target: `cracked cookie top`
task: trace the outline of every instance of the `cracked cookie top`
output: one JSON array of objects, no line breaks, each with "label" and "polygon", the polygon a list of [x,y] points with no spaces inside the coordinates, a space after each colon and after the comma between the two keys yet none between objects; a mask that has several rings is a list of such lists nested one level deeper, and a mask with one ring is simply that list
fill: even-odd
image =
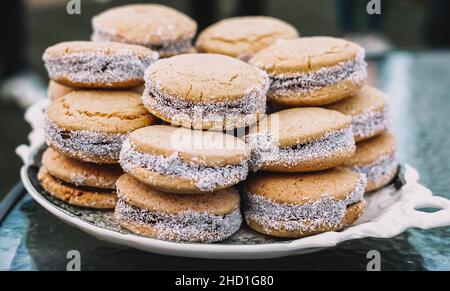
[{"label": "cracked cookie top", "polygon": [[131,91],[94,91],[81,90],[71,92],[52,102],[48,109],[48,118],[57,126],[65,130],[76,131],[82,130],[115,134],[127,133],[136,129],[156,123],[156,118],[147,111],[140,100],[140,95]]},{"label": "cracked cookie top", "polygon": [[125,174],[118,178],[117,184],[118,197],[128,204],[132,206],[151,211],[160,211],[173,214],[181,213],[185,211],[191,211],[205,213],[209,213],[217,215],[226,215],[239,208],[240,197],[238,191],[232,187],[211,193],[206,193],[194,195],[161,192],[139,182],[127,174]]},{"label": "cracked cookie top", "polygon": [[312,173],[295,173],[291,174],[279,173],[260,172],[247,180],[246,188],[249,193],[263,197],[277,203],[295,204],[308,204],[322,199],[328,197],[336,201],[343,200],[356,191],[359,184],[364,184],[362,187],[363,190],[365,183],[358,173],[345,168],[334,168],[328,170]]},{"label": "cracked cookie top", "polygon": [[195,21],[186,15],[172,8],[163,5],[153,4],[134,4],[111,8],[95,16],[92,20],[92,24],[94,31],[110,35],[119,42],[133,43],[145,45],[149,43],[156,44],[160,44],[169,41],[178,41],[194,37],[197,29],[197,25]]},{"label": "cracked cookie top", "polygon": [[243,141],[231,135],[221,133],[221,132],[193,130],[162,125],[153,126],[142,128],[131,133],[128,138],[133,145],[134,149],[142,153],[169,157],[175,154],[179,156],[184,162],[193,163],[209,166],[218,166],[235,165],[247,160],[249,156],[249,150]]},{"label": "cracked cookie top", "polygon": [[248,63],[264,70],[270,75],[284,75],[289,76],[294,74],[311,72],[316,71],[324,67],[332,67],[346,62],[363,60],[364,54],[364,49],[355,43],[342,39],[330,37],[305,37],[297,39],[280,42],[270,46],[256,54]]},{"label": "cracked cookie top", "polygon": [[185,54],[157,61],[148,68],[144,78],[146,83],[146,87],[159,92],[160,94],[169,95],[170,97],[192,102],[214,103],[218,102],[239,100],[257,92],[266,93],[268,80],[267,76],[264,72],[241,61],[231,57],[215,54]]},{"label": "cracked cookie top", "polygon": [[44,54],[44,58],[48,58],[57,57],[67,56],[71,54],[80,53],[94,53],[101,54],[107,56],[116,56],[122,54],[133,54],[137,57],[144,58],[152,57],[156,59],[158,54],[145,47],[137,45],[128,44],[113,42],[102,42],[80,41],[69,41],[67,42],[62,42],[47,48]]},{"label": "cracked cookie top", "polygon": [[380,112],[387,109],[388,101],[388,96],[378,89],[369,85],[365,85],[360,91],[353,95],[340,101],[327,106],[328,109],[335,110],[347,115],[353,116],[357,115],[362,114],[368,111],[373,112]]},{"label": "cracked cookie top", "polygon": [[259,121],[258,124],[249,129],[249,135],[268,132],[272,134],[278,140],[278,144],[282,147],[290,147],[299,144],[315,141],[324,137],[328,134],[346,129],[351,126],[351,118],[339,112],[316,107],[308,107],[306,108],[295,108],[287,109],[268,115]]},{"label": "cracked cookie top", "polygon": [[197,48],[201,51],[212,53],[217,53],[239,58],[244,59],[250,57],[262,49],[267,47],[275,43],[279,40],[297,38],[299,35],[296,29],[291,25],[281,20],[275,18],[264,16],[247,16],[243,17],[235,17],[222,20],[205,29],[199,36],[197,43]]},{"label": "cracked cookie top", "polygon": [[51,148],[47,148],[42,157],[42,164],[51,175],[67,183],[77,186],[93,187],[103,189],[115,189],[116,180],[124,173],[118,164],[99,164],[83,162],[79,160],[68,157],[56,151]]}]

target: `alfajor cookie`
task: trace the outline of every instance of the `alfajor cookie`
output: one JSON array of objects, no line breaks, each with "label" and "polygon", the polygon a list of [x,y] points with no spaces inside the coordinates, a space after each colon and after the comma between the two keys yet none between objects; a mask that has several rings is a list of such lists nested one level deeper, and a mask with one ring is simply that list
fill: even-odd
[{"label": "alfajor cookie", "polygon": [[117,180],[117,191],[119,198],[115,211],[115,216],[119,224],[130,231],[145,236],[165,240],[189,242],[213,242],[226,239],[238,230],[242,222],[239,205],[240,199],[238,191],[233,188],[224,189],[214,193],[207,193],[196,195],[186,195],[161,192],[150,187],[125,174]]},{"label": "alfajor cookie", "polygon": [[351,224],[361,216],[366,205],[363,198],[366,182],[364,174],[358,174],[346,168],[336,168],[330,170],[314,173],[297,173],[293,174],[267,173],[261,172],[247,180],[244,216],[247,223],[252,229],[265,234],[279,237],[294,238],[312,235],[324,232],[340,230]]},{"label": "alfajor cookie", "polygon": [[215,54],[185,54],[157,61],[146,70],[145,77],[145,89],[142,97],[144,104],[151,113],[169,123],[195,129],[211,129],[216,130],[231,129],[248,126],[256,122],[259,114],[264,113],[266,108],[266,96],[269,85],[269,81],[266,73],[239,60],[227,56]]},{"label": "alfajor cookie", "polygon": [[271,87],[268,95],[269,101],[284,107],[311,106],[320,106],[340,100],[359,91],[363,85],[367,74],[363,48],[356,44],[345,40],[329,37],[305,37],[297,39],[284,41],[275,44],[259,52],[248,63],[266,71],[271,79]]},{"label": "alfajor cookie", "polygon": [[49,106],[44,124],[44,131],[47,144],[55,150],[73,158],[79,159],[86,162],[105,163],[117,163],[122,143],[128,133],[136,129],[156,123],[156,118],[149,113],[142,104],[139,95],[131,91],[79,91],[71,92],[52,102]]},{"label": "alfajor cookie", "polygon": [[389,133],[383,133],[380,135],[357,143],[356,154],[346,162],[345,166],[349,167],[354,170],[367,176],[367,184],[366,191],[374,191],[386,185],[397,175],[398,163],[395,157],[396,145],[395,139],[393,135]]},{"label": "alfajor cookie", "polygon": [[166,6],[155,4],[132,4],[109,9],[95,16],[92,20],[93,35],[90,37],[94,41],[111,41],[141,45],[159,53],[161,57],[167,57],[179,54],[191,52],[192,48],[192,38],[196,35],[197,25],[194,20],[178,11]]},{"label": "alfajor cookie", "polygon": [[367,85],[360,91],[352,96],[338,102],[329,105],[325,108],[338,111],[351,117],[353,130],[356,141],[367,139],[387,131],[389,127],[388,108],[388,97],[381,91],[373,87]]},{"label": "alfajor cookie", "polygon": [[140,46],[109,42],[98,43],[86,41],[71,41],[69,42],[63,42],[47,48],[43,55],[43,59],[50,78],[55,81],[62,84],[74,87],[97,88],[121,88],[143,85],[143,77],[145,69],[158,58],[158,54],[144,47]]},{"label": "alfajor cookie", "polygon": [[281,40],[297,38],[299,35],[298,31],[291,25],[281,20],[275,18],[264,16],[246,16],[242,17],[235,17],[222,20],[210,26],[201,32],[197,40],[196,46],[199,52],[213,53],[222,54],[241,59],[245,61],[249,60],[255,53]]},{"label": "alfajor cookie", "polygon": [[250,153],[245,143],[239,139],[229,135],[218,132],[196,131],[184,128],[179,128],[162,125],[156,125],[139,129],[131,133],[123,144],[120,156],[120,163],[125,172],[142,182],[158,190],[175,193],[193,193],[212,192],[232,186],[245,179],[248,172],[248,161]]},{"label": "alfajor cookie", "polygon": [[258,125],[251,127],[248,134],[244,138],[250,147],[251,151],[250,167],[253,171],[262,170],[280,172],[295,172],[318,171],[334,167],[340,165],[354,154],[355,144],[351,127],[351,119],[339,112],[320,108],[310,107],[306,108],[293,108],[274,113],[259,121]]},{"label": "alfajor cookie", "polygon": [[101,165],[89,163],[85,163],[78,160],[67,157],[49,148],[44,153],[42,159],[42,165],[38,174],[38,178],[43,188],[50,194],[56,198],[72,205],[83,207],[101,209],[114,209],[117,200],[117,196],[115,192],[115,184],[117,179],[124,173],[118,165]]}]

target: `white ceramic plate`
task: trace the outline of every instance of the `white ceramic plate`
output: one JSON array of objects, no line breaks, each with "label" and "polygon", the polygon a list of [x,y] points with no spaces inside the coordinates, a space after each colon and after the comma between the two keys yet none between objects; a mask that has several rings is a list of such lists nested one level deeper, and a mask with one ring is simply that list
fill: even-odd
[{"label": "white ceramic plate", "polygon": [[[17,154],[23,159],[24,165],[21,170],[21,178],[30,195],[42,206],[62,220],[100,239],[114,243],[156,253],[179,256],[205,258],[236,259],[254,259],[271,258],[308,253],[335,246],[339,243],[354,239],[370,237],[385,238],[393,237],[412,227],[426,229],[450,225],[450,201],[444,198],[433,196],[430,190],[418,183],[419,176],[415,169],[407,165],[402,165],[394,183],[370,195],[366,195],[367,207],[363,216],[352,226],[341,232],[330,232],[295,240],[287,240],[269,237],[257,233],[244,226],[237,233],[227,240],[220,243],[210,244],[191,244],[170,242],[147,238],[133,234],[123,229],[115,223],[111,212],[87,210],[68,205],[51,197],[41,187],[36,177],[44,142],[42,127],[45,109],[48,105],[49,100],[42,100],[29,107],[24,117],[30,124],[33,130],[29,135],[29,145],[20,145],[16,150]],[[442,210],[432,213],[428,213],[416,210],[422,208],[434,208]]]},{"label": "white ceramic plate", "polygon": [[[432,196],[431,191],[418,183],[418,174],[413,168],[407,165],[401,166],[399,173],[394,182],[383,189],[366,196],[367,208],[363,216],[353,225],[345,230],[338,232],[329,232],[301,239],[289,240],[269,237],[259,234],[244,226],[230,238],[222,242],[211,244],[189,243],[181,243],[165,241],[143,237],[126,231],[116,224],[111,211],[97,211],[79,208],[64,203],[52,197],[42,189],[37,179],[37,172],[44,147],[40,147],[33,151],[29,151],[27,161],[21,170],[21,178],[30,195],[42,206],[62,220],[102,240],[151,252],[169,255],[190,257],[224,259],[254,259],[271,258],[308,253],[335,246],[341,242],[366,237],[389,238],[397,235],[409,228],[414,227],[425,229],[450,225],[450,201],[441,197]],[[433,213],[428,213],[416,210],[422,208],[435,208],[441,210]]]}]

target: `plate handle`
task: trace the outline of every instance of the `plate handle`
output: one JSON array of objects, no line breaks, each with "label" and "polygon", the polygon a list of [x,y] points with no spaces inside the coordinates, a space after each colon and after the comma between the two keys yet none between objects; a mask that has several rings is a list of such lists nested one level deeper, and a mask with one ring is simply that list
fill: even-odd
[{"label": "plate handle", "polygon": [[[450,225],[450,200],[443,197],[437,196],[429,196],[429,197],[414,199],[413,201],[406,203],[405,208],[404,207],[406,218],[410,220],[412,227],[417,227],[423,229],[427,229],[441,227]],[[424,212],[419,209],[431,208],[437,210],[433,212]]]}]

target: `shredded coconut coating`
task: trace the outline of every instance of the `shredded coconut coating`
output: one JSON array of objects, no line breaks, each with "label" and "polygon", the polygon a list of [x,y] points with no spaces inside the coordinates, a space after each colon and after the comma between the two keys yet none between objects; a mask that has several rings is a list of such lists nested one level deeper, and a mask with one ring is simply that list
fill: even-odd
[{"label": "shredded coconut coating", "polygon": [[145,106],[154,110],[160,114],[167,120],[177,121],[183,124],[195,125],[209,123],[215,124],[214,128],[218,127],[222,129],[230,130],[238,126],[241,127],[252,125],[257,121],[257,115],[266,113],[266,97],[269,86],[269,79],[267,78],[264,86],[254,86],[248,89],[242,98],[232,101],[210,102],[191,102],[166,94],[161,93],[160,85],[150,81],[150,78],[145,78],[146,82],[144,92],[142,96],[142,101]]},{"label": "shredded coconut coating", "polygon": [[293,231],[313,232],[319,227],[325,225],[334,228],[339,226],[347,211],[347,207],[358,202],[363,201],[364,190],[367,182],[364,174],[360,174],[358,183],[353,191],[343,200],[338,201],[332,198],[330,194],[324,193],[319,200],[310,202],[300,205],[284,203],[277,203],[273,201],[251,193],[247,193],[245,203],[245,215],[247,219],[253,220],[266,227],[267,232],[270,228],[278,230]]},{"label": "shredded coconut coating", "polygon": [[136,150],[134,146],[128,138],[123,143],[122,149],[120,153],[120,157],[119,162],[125,172],[129,173],[135,168],[142,168],[159,173],[166,176],[185,178],[194,181],[196,187],[202,191],[209,192],[214,190],[218,187],[224,187],[234,185],[246,179],[248,172],[248,161],[244,160],[240,163],[235,165],[219,166],[217,167],[205,166],[199,163],[182,161],[177,152],[167,157],[143,153]]},{"label": "shredded coconut coating", "polygon": [[[182,54],[191,52],[193,48],[192,45],[192,39],[190,38],[180,40],[176,41],[167,41],[159,43],[137,43],[137,45],[141,45],[159,53],[161,56],[174,55]],[[94,27],[94,32],[91,36],[91,41],[108,42],[123,42],[122,40],[107,32]]]},{"label": "shredded coconut coating", "polygon": [[385,110],[379,112],[375,112],[368,110],[361,114],[352,117],[352,124],[354,135],[363,138],[374,136],[378,132],[380,132],[388,130],[390,125],[390,121],[388,117],[388,109],[383,109]]},{"label": "shredded coconut coating", "polygon": [[288,95],[293,92],[300,93],[308,93],[313,91],[319,89],[333,85],[343,81],[349,81],[355,83],[361,83],[367,76],[367,69],[366,71],[367,64],[364,60],[364,53],[360,52],[354,60],[343,62],[331,67],[325,67],[313,72],[304,73],[300,73],[293,75],[283,76],[285,75],[271,75],[271,82],[270,91],[277,95]]},{"label": "shredded coconut coating", "polygon": [[239,208],[229,214],[221,216],[205,212],[197,212],[189,210],[176,214],[171,214],[163,212],[146,210],[137,208],[126,203],[123,199],[119,199],[116,205],[115,215],[120,220],[124,220],[130,223],[135,223],[156,229],[156,239],[189,242],[195,242],[197,241],[209,243],[224,240],[239,230],[242,220],[241,214]]},{"label": "shredded coconut coating", "polygon": [[85,175],[81,173],[71,173],[70,176],[71,181],[73,182],[75,186],[82,186],[88,177]]},{"label": "shredded coconut coating", "polygon": [[384,156],[375,162],[369,165],[363,166],[352,166],[352,170],[366,175],[368,181],[377,184],[381,182],[386,176],[396,171],[398,166],[398,162],[393,155],[391,156]]},{"label": "shredded coconut coating", "polygon": [[70,156],[75,156],[85,161],[91,161],[92,157],[106,158],[112,160],[118,160],[123,141],[127,136],[127,134],[110,134],[99,132],[83,130],[77,131],[68,131],[58,127],[46,117],[43,127],[46,141],[58,150],[59,152],[64,153]]},{"label": "shredded coconut coating", "polygon": [[288,167],[304,162],[333,156],[343,152],[353,151],[355,148],[355,143],[351,126],[342,130],[329,132],[325,136],[318,140],[296,145],[292,147],[281,148],[271,132],[263,132],[249,135],[244,138],[249,145],[251,150],[251,155],[249,164],[252,171],[256,171],[263,166],[275,162],[279,162]]},{"label": "shredded coconut coating", "polygon": [[51,79],[57,79],[62,78],[67,79],[73,82],[86,83],[96,83],[108,85],[115,83],[125,82],[139,80],[143,80],[145,69],[158,58],[158,54],[154,53],[146,57],[142,57],[130,52],[121,52],[120,54],[108,55],[100,53],[90,52],[88,53],[73,53],[66,56],[52,57],[44,57],[45,65]]}]

